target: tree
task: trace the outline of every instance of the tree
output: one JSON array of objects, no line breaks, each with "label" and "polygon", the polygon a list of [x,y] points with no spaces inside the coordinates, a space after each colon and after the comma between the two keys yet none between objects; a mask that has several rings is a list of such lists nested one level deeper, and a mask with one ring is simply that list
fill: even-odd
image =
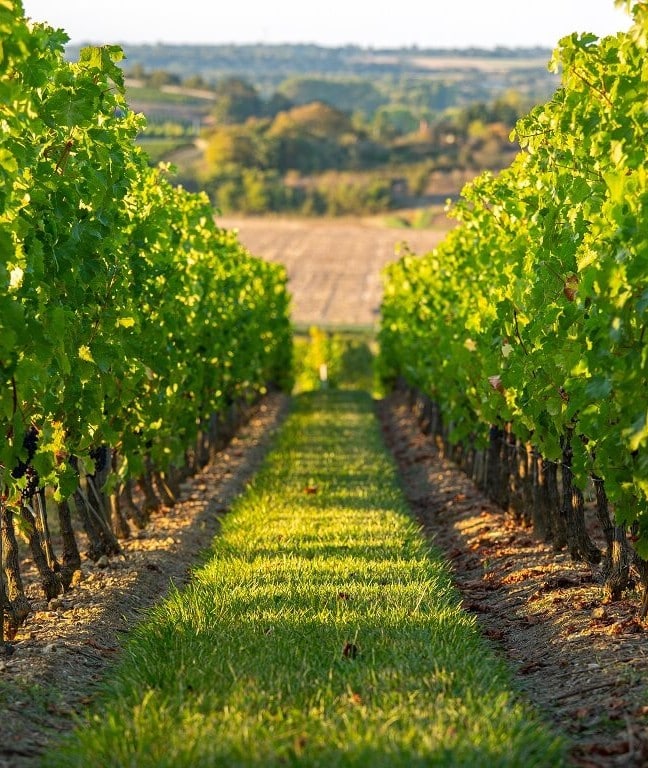
[{"label": "tree", "polygon": [[164,70],[156,70],[150,74],[148,78],[148,84],[150,87],[159,89],[167,85],[179,85],[180,81],[178,76]]},{"label": "tree", "polygon": [[295,107],[286,112],[279,113],[274,121],[269,133],[274,136],[300,136],[307,135],[321,138],[338,139],[344,134],[353,133],[353,126],[349,115],[321,101],[315,101],[311,103]]},{"label": "tree", "polygon": [[250,135],[231,125],[216,129],[210,136],[205,152],[205,158],[209,166],[223,166],[229,164],[233,164],[251,167],[256,164],[255,148]]},{"label": "tree", "polygon": [[341,110],[349,112],[356,110],[368,115],[387,102],[388,98],[376,88],[372,82],[366,79],[354,78],[337,79],[313,77],[293,77],[283,82],[279,87],[280,92],[293,102],[297,104],[306,104],[319,101]]},{"label": "tree", "polygon": [[224,79],[217,84],[215,91],[217,98],[212,113],[218,122],[222,124],[229,124],[244,123],[249,117],[261,116],[263,109],[261,100],[256,88],[247,82],[238,78],[233,77]]},{"label": "tree", "polygon": [[193,89],[209,89],[210,87],[200,74],[196,74],[190,76],[186,78],[182,81],[182,85],[186,88]]},{"label": "tree", "polygon": [[140,61],[132,65],[127,75],[133,79],[145,81],[148,76],[144,66]]},{"label": "tree", "polygon": [[271,97],[266,104],[265,111],[266,116],[270,118],[276,117],[279,113],[288,111],[296,105],[286,96],[279,92],[275,92]]},{"label": "tree", "polygon": [[419,126],[420,121],[414,113],[409,108],[397,105],[382,107],[376,112],[372,121],[372,128],[376,139],[381,140],[388,140],[414,132]]}]

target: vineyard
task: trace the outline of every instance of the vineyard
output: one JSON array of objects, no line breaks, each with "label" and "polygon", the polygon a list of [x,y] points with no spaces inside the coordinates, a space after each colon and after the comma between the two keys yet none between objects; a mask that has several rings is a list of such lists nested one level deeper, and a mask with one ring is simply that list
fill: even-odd
[{"label": "vineyard", "polygon": [[[409,250],[384,269],[377,371],[391,393],[377,407],[367,393],[374,340],[369,332],[380,294],[377,276],[392,243],[365,227],[367,255],[351,222],[343,222],[325,243],[325,224],[241,222],[268,258],[255,257],[234,231],[217,226],[207,198],[171,184],[167,167],[152,168],[135,141],[145,122],[126,103],[119,46],[86,47],[75,64],[64,59],[65,33],[25,19],[20,0],[0,0],[0,431],[1,765],[197,765],[640,766],[648,759],[643,651],[648,610],[648,246],[646,223],[648,200],[648,4],[638,2],[630,31],[603,39],[575,34],[562,40],[552,62],[563,83],[552,99],[518,122],[515,134],[523,149],[508,170],[474,179],[451,210],[458,225],[413,234],[426,255]],[[316,320],[339,326],[336,335],[317,328],[295,341],[292,323]],[[545,620],[550,610],[563,610],[560,628]],[[562,639],[579,637],[578,656]]]},{"label": "vineyard", "polygon": [[[63,60],[64,33],[25,21],[20,3],[0,3],[2,121],[0,217],[0,367],[3,383],[0,399],[0,471],[3,563],[6,582],[1,579],[5,635],[10,641],[31,610],[22,585],[16,529],[26,536],[48,601],[72,585],[81,562],[70,501],[80,519],[90,558],[95,561],[117,553],[132,524],[141,529],[161,503],[172,504],[180,482],[231,434],[238,417],[269,386],[289,386],[291,343],[285,270],[250,256],[232,234],[216,227],[207,199],[170,185],[163,170],[152,170],[133,142],[143,119],[130,112],[123,96],[123,75],[117,64],[122,55],[118,47],[86,48],[75,65]],[[47,511],[55,504],[63,552],[54,552]]]},{"label": "vineyard", "polygon": [[[515,134],[524,149],[511,166],[495,178],[486,173],[467,186],[453,212],[459,223],[439,247],[420,259],[408,254],[388,269],[380,339],[382,376],[408,389],[422,424],[496,502],[530,524],[558,550],[567,547],[573,559],[596,565],[600,562],[609,599],[618,599],[631,582],[631,573],[636,570],[648,596],[648,352],[645,333],[648,320],[647,176],[646,151],[648,144],[646,47],[648,35],[648,5],[640,3],[634,6],[634,24],[629,32],[599,40],[591,35],[565,37],[553,56],[553,67],[562,71],[562,85],[553,98],[518,123]],[[586,524],[585,506],[592,501],[607,545],[604,553],[592,540]],[[648,613],[648,597],[644,598],[641,615]]]}]

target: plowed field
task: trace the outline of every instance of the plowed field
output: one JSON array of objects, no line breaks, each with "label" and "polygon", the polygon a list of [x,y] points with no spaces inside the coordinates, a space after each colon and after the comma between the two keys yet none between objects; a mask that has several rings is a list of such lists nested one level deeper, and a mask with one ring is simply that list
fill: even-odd
[{"label": "plowed field", "polygon": [[453,223],[440,217],[438,228],[421,230],[389,228],[377,220],[336,219],[332,220],[264,218],[226,218],[218,218],[219,225],[229,229],[238,229],[241,242],[256,256],[285,265],[288,271],[293,302],[293,320],[297,326],[373,326],[377,320],[382,292],[381,271],[384,266],[397,258],[397,251],[405,243],[414,253],[425,253],[440,242]]}]

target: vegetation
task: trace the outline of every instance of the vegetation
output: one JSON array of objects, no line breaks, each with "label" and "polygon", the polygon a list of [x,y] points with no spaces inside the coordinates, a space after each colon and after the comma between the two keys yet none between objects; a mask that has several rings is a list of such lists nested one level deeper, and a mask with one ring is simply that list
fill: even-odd
[{"label": "vegetation", "polygon": [[205,134],[206,146],[202,183],[220,209],[257,213],[267,211],[295,210],[310,214],[344,214],[377,213],[395,208],[406,199],[419,196],[427,191],[431,174],[438,169],[500,167],[516,148],[509,142],[509,134],[520,109],[518,97],[510,95],[490,105],[479,104],[444,114],[431,124],[409,109],[380,110],[367,122],[320,101],[285,108],[273,117],[267,117],[267,107],[257,100],[258,114],[250,116],[242,123],[232,122],[238,108],[247,113],[251,100],[235,107],[239,83],[227,103],[227,119],[219,105],[222,122]]},{"label": "vegetation", "polygon": [[294,357],[295,381],[294,392],[298,393],[320,389],[358,389],[369,392],[375,392],[379,384],[375,379],[374,365],[375,347],[374,335],[370,332],[363,332],[359,330],[342,330],[330,331],[317,327],[310,327],[307,333],[296,333]]},{"label": "vegetation", "polygon": [[[496,500],[533,519],[541,535],[551,536],[557,549],[568,546],[573,558],[595,563],[602,557],[584,527],[583,492],[589,480],[593,485],[598,514],[608,545],[604,567],[610,597],[618,597],[628,584],[629,565],[634,562],[648,588],[648,564],[632,552],[630,537],[639,556],[648,557],[648,387],[646,345],[648,252],[645,237],[648,193],[646,171],[647,124],[645,119],[648,7],[638,3],[631,31],[599,40],[591,35],[566,37],[556,52],[553,65],[563,70],[562,85],[553,98],[518,123],[515,134],[525,149],[508,169],[495,178],[487,173],[468,186],[454,213],[461,223],[438,249],[420,259],[407,255],[388,270],[381,333],[382,375],[393,382],[400,377],[430,399],[423,402],[428,429],[442,427],[447,440],[460,444],[474,474]],[[485,445],[487,460],[474,462]],[[557,477],[562,479],[562,502],[558,493]],[[641,614],[648,612],[648,589]]]},{"label": "vegetation", "polygon": [[[140,80],[162,71],[167,84],[188,83],[194,88],[198,77],[202,86],[212,87],[216,82],[230,78],[239,78],[250,83],[266,97],[278,90],[293,88],[302,80],[320,87],[325,83],[371,84],[361,98],[367,98],[372,105],[376,102],[375,88],[387,102],[385,94],[397,87],[409,91],[416,85],[423,91],[429,89],[443,94],[440,108],[477,101],[492,101],[502,90],[502,80],[534,103],[548,97],[556,86],[556,77],[545,67],[552,51],[543,48],[521,49],[424,49],[415,47],[396,49],[366,49],[356,46],[337,48],[306,44],[200,45],[176,45],[160,43],[153,45],[128,45],[125,51],[130,72]],[[68,57],[78,59],[80,47],[68,46]],[[304,101],[313,101],[323,96],[309,94]],[[348,95],[347,85],[341,89]]]},{"label": "vegetation", "polygon": [[[248,255],[232,234],[216,227],[207,198],[172,186],[134,142],[143,124],[126,104],[119,47],[86,47],[75,64],[63,61],[64,34],[26,21],[18,0],[1,3],[3,132],[0,148],[0,375],[1,640],[10,639],[31,608],[22,587],[16,527],[27,540],[48,601],[70,586],[81,563],[71,506],[85,531],[89,556],[98,562],[120,552],[118,539],[145,525],[161,500],[173,505],[176,483],[222,445],[238,413],[270,386],[291,387],[292,355],[285,271]],[[312,329],[298,372],[319,391],[300,395],[265,469],[240,499],[185,592],[174,591],[137,629],[118,668],[79,730],[45,760],[48,765],[380,765],[551,766],[563,764],[563,747],[514,692],[504,661],[495,656],[461,606],[442,557],[428,548],[408,515],[393,464],[386,458],[367,393],[344,390],[348,377],[371,358],[367,342]],[[565,84],[551,102],[518,123],[518,139],[528,150],[497,179],[487,174],[470,186],[457,210],[461,225],[437,251],[422,260],[409,255],[392,268],[384,309],[381,361],[386,380],[408,379],[428,421],[470,464],[494,498],[524,515],[529,497],[541,501],[533,520],[576,557],[595,562],[600,558],[583,525],[582,482],[591,478],[608,543],[607,582],[614,598],[627,586],[631,530],[639,557],[648,553],[645,313],[648,304],[646,282],[645,64],[648,11],[639,4],[631,33],[600,41],[588,36],[565,39],[558,54]],[[252,86],[229,81],[214,98],[222,141],[211,152],[235,152],[248,198],[264,206],[263,173],[316,174],[348,163],[351,170],[365,170],[365,149],[405,162],[438,130],[451,146],[458,131],[482,139],[490,118],[469,108],[450,116],[452,127],[419,123],[417,144],[411,141],[414,113],[396,108],[382,111],[378,139],[359,118],[322,101],[291,105],[257,97]],[[57,510],[63,547],[59,560],[49,532],[46,487]],[[478,470],[479,418],[489,425],[486,470]],[[563,507],[554,505],[558,464],[563,486]],[[648,564],[637,556],[636,562],[648,591]],[[498,123],[507,119],[499,105],[489,108]],[[150,82],[174,88],[161,74]],[[135,481],[144,504],[132,502]]]},{"label": "vegetation", "polygon": [[[63,60],[64,33],[26,22],[20,2],[0,5],[0,31],[3,42],[0,77],[3,94],[3,132],[0,145],[0,282],[0,468],[2,547],[8,595],[0,578],[3,613],[8,609],[10,637],[31,611],[21,581],[15,526],[20,525],[29,543],[48,600],[69,586],[81,561],[69,505],[72,500],[87,537],[89,554],[95,560],[119,551],[118,537],[129,536],[128,516],[140,528],[160,503],[157,492],[170,504],[182,473],[207,461],[210,445],[222,440],[238,410],[273,385],[290,387],[292,342],[284,268],[251,257],[232,234],[216,227],[206,195],[192,195],[169,184],[162,169],[152,169],[134,141],[142,122],[125,103],[120,49],[112,46],[84,49],[78,64]],[[51,542],[44,491],[49,488],[55,501],[64,544],[60,561]],[[137,480],[145,499],[142,508],[132,504],[131,484]]]},{"label": "vegetation", "polygon": [[186,139],[160,138],[148,138],[146,139],[138,138],[138,144],[146,154],[150,164],[157,165],[165,160],[163,159],[171,152],[190,145]]},{"label": "vegetation", "polygon": [[115,671],[89,717],[63,749],[48,754],[47,766],[124,765],[150,766],[243,765],[409,766],[560,766],[562,746],[512,694],[507,669],[478,634],[474,621],[461,610],[446,567],[438,553],[428,551],[408,515],[392,462],[387,459],[368,394],[359,392],[331,391],[300,395],[263,470],[229,513],[204,565],[194,572],[191,585],[156,608],[130,641],[123,664]]},{"label": "vegetation", "polygon": [[[129,66],[129,96],[136,108],[148,115],[148,136],[178,137],[178,132],[196,141],[196,152],[178,151],[179,142],[159,157],[177,164],[184,184],[206,190],[219,210],[252,213],[291,211],[309,215],[369,214],[406,206],[430,188],[431,171],[460,168],[472,171],[505,167],[516,149],[508,139],[516,119],[551,90],[551,76],[529,90],[520,84],[519,56],[463,58],[450,54],[445,56],[405,53],[397,67],[386,66],[372,75],[356,73],[351,59],[346,74],[330,72],[325,64],[313,70],[300,69],[302,48],[286,49],[284,59],[270,57],[266,64],[283,72],[291,60],[295,69],[271,88],[254,68],[255,54],[241,71],[225,71],[219,78],[207,76],[202,64],[192,77],[161,69],[157,57],[150,60],[157,68],[149,70],[137,59]],[[546,70],[544,61],[536,60],[536,76]],[[420,182],[409,187],[413,168]],[[413,69],[401,71],[402,60],[410,63]],[[331,184],[332,173],[344,174]],[[422,72],[416,72],[420,61],[426,61]],[[263,46],[256,53],[264,60]],[[496,73],[497,83],[487,84]],[[330,177],[323,184],[322,173]]]}]

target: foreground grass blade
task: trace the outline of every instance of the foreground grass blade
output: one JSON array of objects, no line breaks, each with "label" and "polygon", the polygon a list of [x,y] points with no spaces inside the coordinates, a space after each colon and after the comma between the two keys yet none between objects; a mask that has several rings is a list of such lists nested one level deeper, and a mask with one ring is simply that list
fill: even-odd
[{"label": "foreground grass blade", "polygon": [[562,746],[513,695],[507,670],[479,635],[472,618],[461,611],[444,562],[426,546],[406,510],[393,465],[384,452],[369,396],[355,392],[322,392],[300,396],[264,469],[225,520],[222,532],[189,588],[171,595],[133,635],[123,661],[88,720],[60,750],[47,756],[47,766],[373,766],[555,766],[562,763]]}]

